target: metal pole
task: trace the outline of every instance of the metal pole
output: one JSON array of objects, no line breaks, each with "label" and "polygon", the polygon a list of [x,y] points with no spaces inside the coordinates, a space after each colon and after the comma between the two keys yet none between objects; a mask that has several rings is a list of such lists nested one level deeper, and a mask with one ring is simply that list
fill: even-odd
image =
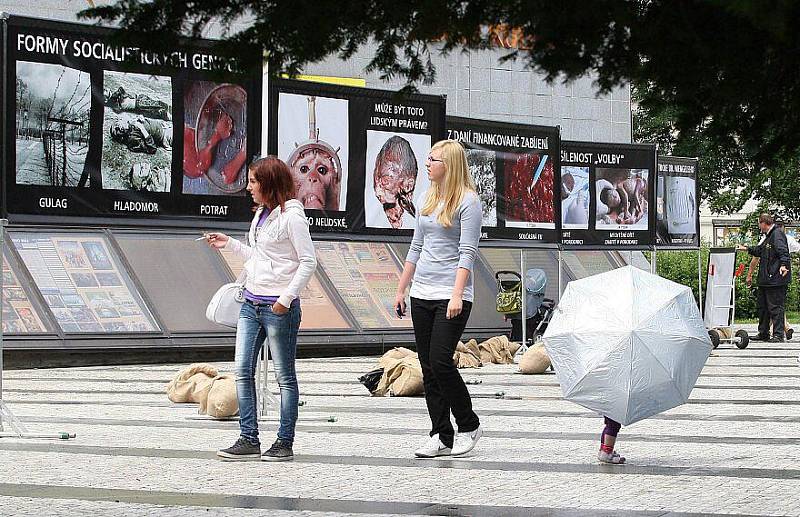
[{"label": "metal pole", "polygon": [[698,248],[698,292],[699,298],[698,296],[699,306],[700,312],[702,317],[705,317],[703,310],[703,304],[702,281],[702,276],[701,253],[701,248]]},{"label": "metal pole", "polygon": [[562,267],[562,261],[563,259],[562,254],[562,250],[563,249],[559,248],[557,257],[558,267],[558,300],[559,304],[564,289],[563,287],[563,283],[562,276],[563,278]]},{"label": "metal pole", "polygon": [[521,324],[522,330],[522,348],[527,347],[527,337],[526,326],[527,328],[526,300],[525,271],[525,251],[521,249],[520,252],[520,268],[521,270],[520,275],[522,280],[521,285],[521,310],[522,320]]},{"label": "metal pole", "polygon": [[656,246],[653,246],[650,264],[651,268],[651,273],[653,274],[657,274],[657,251]]},{"label": "metal pole", "polygon": [[[3,340],[4,336],[3,327],[3,311],[0,309],[0,406],[3,402],[3,370],[4,366],[3,361]],[[4,246],[5,232],[5,228],[7,221],[4,219],[0,221],[0,267],[5,265],[5,251]],[[0,308],[4,307],[4,290],[2,269],[0,269]],[[3,411],[0,411],[0,432],[4,431],[3,422]]]}]

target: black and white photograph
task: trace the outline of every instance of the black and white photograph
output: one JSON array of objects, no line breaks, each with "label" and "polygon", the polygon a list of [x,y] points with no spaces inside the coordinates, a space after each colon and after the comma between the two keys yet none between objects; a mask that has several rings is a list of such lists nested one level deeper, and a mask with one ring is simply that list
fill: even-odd
[{"label": "black and white photograph", "polygon": [[172,113],[172,83],[169,77],[109,71],[104,71],[103,78],[104,113],[103,128],[103,143],[101,173],[103,189],[165,192],[169,192],[172,163],[173,130]]},{"label": "black and white photograph", "polygon": [[413,229],[416,214],[424,202],[424,197],[430,185],[425,162],[431,146],[431,136],[423,134],[395,133],[367,130],[366,174],[364,200],[366,227],[375,228]]},{"label": "black and white photograph", "polygon": [[16,183],[23,185],[37,185],[67,187],[88,187],[90,174],[85,164],[89,148],[91,89],[90,74],[63,65],[18,61],[16,68],[16,111],[15,115],[16,157]]},{"label": "black and white photograph", "polygon": [[466,154],[469,170],[475,184],[481,202],[482,210],[482,227],[493,227],[497,226],[496,171],[496,151],[473,149],[466,149]]},{"label": "black and white photograph", "polygon": [[305,208],[329,211],[344,211],[346,206],[348,171],[349,134],[348,125],[348,100],[342,99],[285,93],[279,93],[278,121],[278,156],[288,164],[294,178],[297,191],[297,199],[303,203]]},{"label": "black and white photograph", "polygon": [[82,241],[81,244],[93,269],[98,270],[112,270],[113,268],[112,264],[103,244],[98,241]]},{"label": "black and white photograph", "polygon": [[184,91],[183,161],[183,178],[182,193],[187,194],[210,195],[244,195],[247,184],[247,110],[247,92],[241,86],[233,84],[222,84],[206,81],[188,81]]}]

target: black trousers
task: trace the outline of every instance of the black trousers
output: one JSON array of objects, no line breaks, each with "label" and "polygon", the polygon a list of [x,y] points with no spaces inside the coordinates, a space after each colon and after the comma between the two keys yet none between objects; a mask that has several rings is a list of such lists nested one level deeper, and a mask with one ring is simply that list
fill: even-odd
[{"label": "black trousers", "polygon": [[452,447],[455,433],[450,417],[451,410],[460,432],[471,432],[479,427],[479,419],[473,410],[468,390],[453,362],[453,356],[470,314],[472,303],[464,300],[461,314],[452,319],[446,319],[446,313],[449,300],[424,300],[411,297],[411,312],[417,350],[422,369],[426,403],[432,424],[430,435],[439,434],[439,438],[445,446]]},{"label": "black trousers", "polygon": [[785,338],[785,302],[788,286],[775,286],[773,287],[758,287],[759,324],[758,328],[760,337],[766,337],[770,335],[770,322],[772,323],[773,337]]}]

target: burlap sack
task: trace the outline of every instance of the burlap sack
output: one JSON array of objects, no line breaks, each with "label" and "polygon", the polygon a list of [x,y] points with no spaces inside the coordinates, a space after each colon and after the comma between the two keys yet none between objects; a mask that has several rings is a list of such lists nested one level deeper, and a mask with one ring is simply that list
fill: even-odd
[{"label": "burlap sack", "polygon": [[384,373],[374,394],[382,396],[387,393],[391,396],[414,396],[424,393],[424,389],[421,365],[415,353],[413,357],[409,356],[400,359],[382,358],[384,362]]},{"label": "burlap sack", "polygon": [[205,399],[210,388],[212,379],[218,375],[217,369],[209,364],[201,363],[197,363],[189,366],[179,372],[167,385],[166,390],[169,400],[176,403],[181,403],[192,402],[197,403]]},{"label": "burlap sack", "polygon": [[480,352],[480,358],[483,363],[509,364],[513,363],[513,357],[519,347],[519,343],[510,342],[506,335],[500,335],[488,339],[478,345]]},{"label": "burlap sack", "polygon": [[[453,357],[453,364],[458,368],[474,368],[481,367],[482,363],[480,357],[480,353],[477,349],[477,343],[475,346],[475,352],[474,352],[462,342],[459,342]],[[475,340],[471,340],[473,343]]]},{"label": "burlap sack", "polygon": [[206,401],[200,405],[200,412],[208,415],[214,418],[224,418],[233,416],[238,413],[238,404],[237,393],[234,376],[228,374],[219,375],[213,379]]},{"label": "burlap sack", "polygon": [[537,343],[526,351],[523,355],[519,363],[520,372],[524,374],[539,374],[544,373],[551,364],[549,357],[542,343]]},{"label": "burlap sack", "polygon": [[385,369],[387,368],[387,364],[391,364],[391,361],[397,360],[412,356],[417,358],[417,354],[411,350],[403,347],[397,347],[384,353],[382,357],[378,360],[379,366]]}]

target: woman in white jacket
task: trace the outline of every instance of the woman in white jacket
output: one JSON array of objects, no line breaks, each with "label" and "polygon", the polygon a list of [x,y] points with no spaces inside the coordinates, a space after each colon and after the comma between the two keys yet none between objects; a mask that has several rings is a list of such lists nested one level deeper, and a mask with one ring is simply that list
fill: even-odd
[{"label": "woman in white jacket", "polygon": [[[296,346],[301,317],[299,294],[314,273],[316,266],[315,253],[302,203],[295,199],[295,185],[287,165],[278,158],[271,156],[256,161],[249,167],[248,188],[257,206],[246,244],[221,233],[211,233],[206,237],[211,247],[229,249],[246,260],[245,300],[241,310],[237,327],[235,360],[237,393],[239,406],[241,435],[234,445],[217,453],[224,460],[239,460],[260,459],[266,461],[284,461],[293,459],[293,444],[298,413],[299,390],[295,370]],[[271,354],[281,395],[279,437],[262,456],[259,443],[254,375],[259,354],[265,339]]]}]

